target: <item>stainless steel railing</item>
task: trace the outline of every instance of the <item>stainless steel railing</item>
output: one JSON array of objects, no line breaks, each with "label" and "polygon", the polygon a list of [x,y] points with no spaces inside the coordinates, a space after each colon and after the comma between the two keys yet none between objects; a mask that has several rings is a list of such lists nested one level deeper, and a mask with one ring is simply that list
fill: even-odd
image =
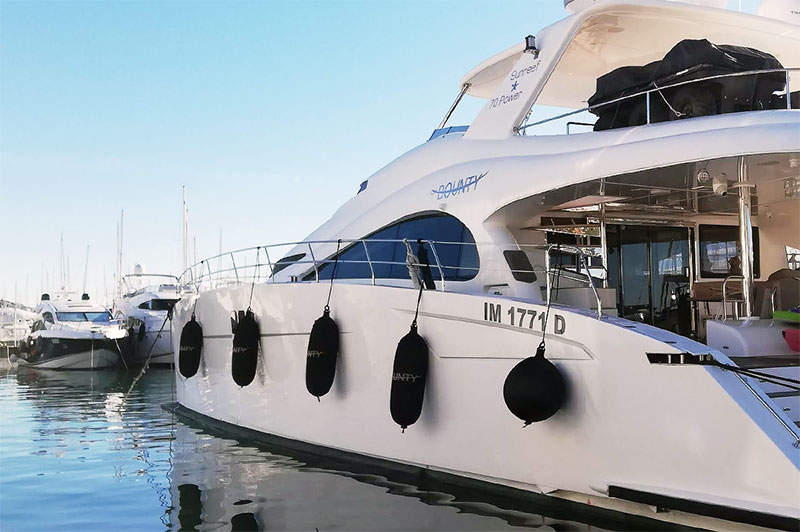
[{"label": "stainless steel railing", "polygon": [[[461,285],[455,283],[456,289],[452,289],[454,279],[450,272],[474,272],[473,278],[479,274],[502,273],[512,276],[516,273],[544,272],[546,276],[546,291],[547,303],[552,302],[553,279],[559,275],[581,282],[585,281],[592,291],[596,301],[598,317],[602,317],[602,303],[586,258],[592,248],[557,244],[545,245],[478,243],[423,240],[379,239],[342,239],[301,241],[251,247],[212,256],[189,267],[179,277],[179,285],[186,291],[197,291],[256,282],[278,283],[283,282],[322,282],[320,272],[326,266],[331,267],[335,260],[335,247],[340,246],[339,265],[366,265],[370,277],[356,277],[368,280],[374,286],[382,279],[387,284],[398,277],[383,277],[376,272],[378,267],[397,266],[416,268],[431,268],[438,272],[438,279],[434,279],[436,290],[458,292]],[[479,250],[497,250],[497,260],[502,260],[502,251],[512,249],[524,251],[537,250],[544,253],[545,264],[544,268],[529,270],[519,270],[443,263],[442,253],[444,246],[462,246],[474,248],[476,255],[480,257]],[[424,264],[415,256],[402,261],[375,260],[370,253],[370,245],[393,244],[427,244],[432,260]],[[578,271],[573,271],[552,263],[551,257],[554,252],[577,256]],[[341,258],[342,253],[356,246],[363,247],[363,258],[355,259]],[[279,272],[291,266],[295,274],[279,280]],[[285,258],[273,261],[270,250],[273,254],[279,249]],[[255,260],[249,264],[244,259],[255,254]],[[335,281],[354,280],[343,275]],[[289,252],[296,260],[286,261]],[[320,251],[324,252],[324,258],[317,258]],[[297,265],[305,267],[298,270]]]},{"label": "stainless steel railing", "polygon": [[582,113],[588,112],[622,102],[638,98],[645,97],[645,104],[646,124],[651,124],[651,95],[657,93],[664,99],[662,91],[691,84],[726,78],[776,73],[783,73],[785,78],[786,110],[792,110],[790,82],[790,72],[800,72],[800,68],[792,67],[793,68],[754,70],[722,74],[678,82],[645,90],[565,113],[531,123],[523,123],[514,130],[519,134],[524,134],[527,129],[536,126],[556,121]]},{"label": "stainless steel railing", "polygon": [[[724,322],[727,318],[727,305],[729,301],[727,293],[727,283],[731,280],[736,280],[743,281],[744,277],[741,275],[727,275],[723,281],[722,286],[722,318]],[[738,319],[739,315],[738,303],[739,303],[743,300],[730,300],[733,304],[733,319]],[[741,290],[744,290],[744,283],[742,283]]]}]

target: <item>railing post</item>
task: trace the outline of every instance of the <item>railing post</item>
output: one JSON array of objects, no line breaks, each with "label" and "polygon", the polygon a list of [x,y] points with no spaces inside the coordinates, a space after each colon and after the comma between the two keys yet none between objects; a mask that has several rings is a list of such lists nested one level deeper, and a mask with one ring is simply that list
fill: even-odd
[{"label": "railing post", "polygon": [[205,261],[206,266],[207,268],[209,279],[209,283],[213,285],[213,276],[210,269],[210,265],[209,261]]},{"label": "railing post", "polygon": [[650,125],[651,119],[651,108],[650,91],[649,91],[645,93],[646,99],[646,123]]},{"label": "railing post", "polygon": [[551,302],[551,279],[550,270],[551,266],[550,261],[550,252],[551,246],[547,246],[545,250],[545,257],[546,279],[546,300],[548,307]]},{"label": "railing post", "polygon": [[792,107],[791,99],[790,80],[790,70],[785,68],[785,81],[786,103],[786,109],[791,111]]},{"label": "railing post", "polygon": [[319,272],[316,260],[313,251],[310,241],[307,244],[312,260],[315,272],[316,282],[319,282]]},{"label": "railing post", "polygon": [[582,251],[578,248],[575,249],[579,252],[579,256],[584,266],[589,283],[590,286],[596,299],[597,306],[597,310],[598,318],[602,320],[602,303],[599,295],[593,281],[590,270],[589,271],[588,263]]},{"label": "railing post", "polygon": [[268,250],[268,246],[264,246],[265,251],[265,255],[267,260],[268,265],[270,269],[270,276],[272,279],[273,284],[275,283],[274,272],[273,266],[271,262]]},{"label": "railing post", "polygon": [[[442,291],[445,291],[445,277],[435,247],[434,242],[427,240],[426,241],[430,246],[436,262],[437,268],[440,274],[442,285]],[[477,247],[477,244],[474,245]]]},{"label": "railing post", "polygon": [[366,258],[370,269],[371,275],[372,285],[376,285],[376,280],[374,270],[365,240],[361,240],[361,242],[364,248]]},{"label": "railing post", "polygon": [[230,252],[230,255],[235,274],[237,282],[237,285],[240,284],[240,280],[238,275],[238,271],[236,266],[234,257],[233,252]]}]

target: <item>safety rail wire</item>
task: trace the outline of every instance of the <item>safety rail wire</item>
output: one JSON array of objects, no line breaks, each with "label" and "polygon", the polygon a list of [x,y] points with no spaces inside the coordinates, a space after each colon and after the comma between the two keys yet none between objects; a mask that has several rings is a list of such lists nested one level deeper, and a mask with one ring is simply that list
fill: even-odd
[{"label": "safety rail wire", "polygon": [[646,116],[646,125],[651,123],[650,109],[651,94],[657,92],[663,97],[661,91],[687,85],[713,80],[732,77],[751,76],[774,73],[784,73],[785,77],[786,110],[792,110],[790,82],[790,73],[800,71],[799,67],[790,67],[792,68],[755,70],[722,74],[678,82],[663,86],[645,90],[572,111],[530,123],[524,123],[516,128],[514,132],[525,134],[526,129],[536,126],[559,120],[582,113],[598,109],[621,102],[645,96]]},{"label": "safety rail wire", "polygon": [[[179,277],[179,284],[184,292],[198,292],[202,289],[209,289],[255,282],[320,282],[320,270],[323,266],[334,262],[333,246],[340,242],[345,245],[340,252],[339,264],[368,265],[370,283],[377,286],[379,279],[392,280],[397,278],[384,278],[376,275],[376,266],[390,266],[435,267],[439,274],[439,291],[448,291],[445,272],[454,270],[476,272],[528,273],[545,272],[547,283],[547,301],[551,302],[552,286],[552,274],[558,266],[560,273],[574,280],[587,283],[593,292],[597,306],[597,315],[602,319],[602,303],[591,273],[586,255],[595,255],[591,246],[514,244],[478,243],[435,241],[424,239],[344,239],[340,240],[315,240],[292,242],[245,248],[216,255],[203,260],[187,268]],[[542,250],[545,255],[545,269],[519,270],[508,268],[493,268],[443,264],[440,258],[441,247],[454,245],[474,247],[477,255],[479,248],[496,248],[504,250]],[[432,252],[433,264],[407,260],[399,261],[375,260],[371,258],[368,244],[403,244],[407,243],[426,243]],[[572,271],[561,266],[551,264],[551,253],[555,251],[577,256],[578,260],[577,268],[582,271]],[[292,261],[272,261],[268,250],[287,247],[286,252],[293,251],[304,256]],[[308,265],[302,273],[284,281],[277,281],[275,274],[285,268],[298,265]],[[341,254],[357,245],[364,246],[364,259],[342,259]],[[266,263],[257,260],[251,264],[245,264],[240,260],[238,265],[235,257],[250,253],[265,259]],[[313,251],[315,246],[332,246],[325,259],[318,259]],[[223,260],[229,261],[223,268]],[[305,280],[312,275],[314,280]]]}]

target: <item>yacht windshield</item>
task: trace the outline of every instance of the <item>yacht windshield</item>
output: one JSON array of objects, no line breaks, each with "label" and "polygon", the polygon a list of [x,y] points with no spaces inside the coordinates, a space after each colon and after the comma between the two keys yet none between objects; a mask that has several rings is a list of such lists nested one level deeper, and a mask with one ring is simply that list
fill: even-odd
[{"label": "yacht windshield", "polygon": [[150,310],[157,311],[167,311],[171,309],[177,301],[176,299],[154,299],[150,301]]},{"label": "yacht windshield", "polygon": [[109,322],[112,318],[111,314],[107,311],[103,311],[99,312],[89,312],[85,313],[87,320],[95,323],[102,323]]},{"label": "yacht windshield", "polygon": [[95,323],[103,323],[111,321],[111,314],[107,311],[102,311],[100,312],[58,312],[57,315],[59,321],[66,322],[80,322],[89,321]]}]

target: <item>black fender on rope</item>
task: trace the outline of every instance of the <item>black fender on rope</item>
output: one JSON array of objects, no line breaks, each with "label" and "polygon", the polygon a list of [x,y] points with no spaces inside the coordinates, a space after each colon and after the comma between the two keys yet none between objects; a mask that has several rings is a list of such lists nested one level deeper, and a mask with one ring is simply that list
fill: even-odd
[{"label": "black fender on rope", "polygon": [[334,380],[339,349],[339,329],[337,324],[330,316],[330,309],[326,306],[322,316],[315,321],[310,334],[307,351],[306,366],[306,386],[309,392],[318,399],[328,393],[332,386]]},{"label": "black fender on rope", "polygon": [[258,361],[260,341],[260,327],[252,311],[249,307],[245,314],[238,322],[234,330],[233,341],[231,370],[233,379],[236,384],[243,387],[248,385],[255,379]]},{"label": "black fender on rope", "polygon": [[145,338],[146,330],[145,323],[142,323],[139,328],[137,338],[140,342],[144,340]]},{"label": "black fender on rope", "polygon": [[201,358],[203,343],[203,333],[201,325],[197,322],[194,313],[193,313],[189,322],[185,324],[182,330],[180,339],[178,363],[179,371],[184,378],[191,378],[196,374],[199,368]]},{"label": "black fender on rope", "polygon": [[524,421],[524,426],[550,418],[564,405],[567,393],[565,380],[559,369],[551,362],[545,358],[545,345],[543,340],[539,345],[535,356],[529,357],[518,363],[511,371],[506,378],[503,389],[504,400],[509,410],[517,417]]},{"label": "black fender on rope", "polygon": [[390,409],[393,420],[404,430],[419,419],[422,409],[428,371],[428,358],[429,350],[426,341],[418,334],[416,322],[411,325],[410,331],[398,343],[394,360],[390,398]]}]

